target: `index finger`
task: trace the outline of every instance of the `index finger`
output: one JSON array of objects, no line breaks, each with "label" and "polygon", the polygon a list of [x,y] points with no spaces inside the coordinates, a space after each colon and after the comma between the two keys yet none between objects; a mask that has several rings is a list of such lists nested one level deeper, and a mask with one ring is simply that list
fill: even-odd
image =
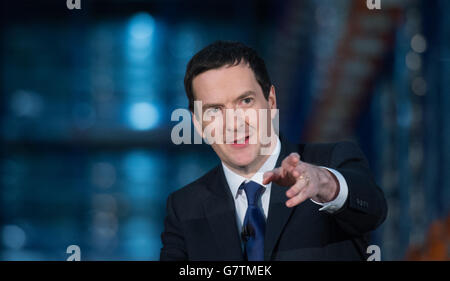
[{"label": "index finger", "polygon": [[289,172],[296,167],[296,165],[300,162],[300,158],[299,154],[294,152],[295,153],[292,153],[282,161],[281,166]]},{"label": "index finger", "polygon": [[264,185],[276,180],[277,180],[281,177],[281,173],[280,168],[277,168],[270,171],[265,172],[263,175],[263,183]]}]

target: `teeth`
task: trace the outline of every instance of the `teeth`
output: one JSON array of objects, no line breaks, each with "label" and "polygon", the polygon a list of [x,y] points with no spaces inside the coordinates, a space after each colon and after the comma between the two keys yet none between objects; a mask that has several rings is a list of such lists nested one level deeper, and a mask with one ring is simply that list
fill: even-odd
[{"label": "teeth", "polygon": [[243,143],[241,142],[245,143],[245,140],[250,137],[248,136],[246,137],[242,140],[235,140],[234,143],[238,143],[240,142]]}]

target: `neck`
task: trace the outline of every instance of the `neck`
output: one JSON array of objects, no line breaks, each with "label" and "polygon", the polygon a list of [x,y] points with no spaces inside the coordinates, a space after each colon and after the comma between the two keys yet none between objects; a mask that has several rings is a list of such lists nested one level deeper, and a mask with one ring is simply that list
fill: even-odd
[{"label": "neck", "polygon": [[271,135],[273,136],[269,145],[270,145],[269,153],[264,155],[260,154],[256,158],[253,162],[248,165],[244,166],[233,166],[229,165],[226,163],[224,163],[228,168],[237,174],[248,179],[250,179],[264,164],[270,156],[274,151],[277,144],[277,136],[274,134]]}]

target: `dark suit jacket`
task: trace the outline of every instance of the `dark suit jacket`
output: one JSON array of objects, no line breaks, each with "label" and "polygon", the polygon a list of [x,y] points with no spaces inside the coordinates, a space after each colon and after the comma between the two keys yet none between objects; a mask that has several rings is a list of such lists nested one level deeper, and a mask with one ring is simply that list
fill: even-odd
[{"label": "dark suit jacket", "polygon": [[[282,160],[292,152],[299,152],[302,161],[335,169],[342,174],[348,184],[348,197],[343,207],[333,214],[317,210],[321,207],[309,200],[289,209],[284,205],[287,200],[285,193],[288,188],[272,184],[265,238],[264,255],[266,260],[363,260],[367,259],[368,234],[383,222],[387,213],[387,205],[382,191],[375,183],[371,175],[367,161],[357,145],[351,142],[343,142],[328,144],[309,144],[293,145],[281,138],[282,147],[276,166],[279,167]],[[236,213],[233,199],[223,172],[222,164],[220,164],[198,179],[168,196],[164,231],[161,236],[163,247],[160,254],[160,260],[243,260],[240,236],[236,221]]]}]

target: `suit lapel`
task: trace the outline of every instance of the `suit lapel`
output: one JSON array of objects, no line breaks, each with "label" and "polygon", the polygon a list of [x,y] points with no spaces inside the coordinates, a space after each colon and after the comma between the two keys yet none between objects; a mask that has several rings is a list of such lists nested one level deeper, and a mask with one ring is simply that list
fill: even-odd
[{"label": "suit lapel", "polygon": [[[212,230],[215,240],[222,252],[217,255],[217,260],[243,260],[243,256],[239,231],[238,232],[234,201],[224,175],[222,166],[219,163],[214,179],[208,183],[207,190],[208,193],[203,203],[204,208],[207,220]],[[287,208],[285,205],[287,198],[285,194],[288,188],[272,183],[267,223],[266,227],[264,253],[265,260],[270,260],[275,246],[294,208]],[[276,167],[280,166],[282,160],[292,152],[297,152],[302,155],[301,147],[293,145],[280,136],[282,146]]]},{"label": "suit lapel", "polygon": [[221,253],[217,253],[217,260],[243,260],[243,256],[237,223],[234,202],[223,172],[221,165],[217,168],[217,172],[214,180],[212,180],[208,187],[209,194],[203,202],[205,212],[207,220],[212,230],[215,240],[221,251]]},{"label": "suit lapel", "polygon": [[[285,193],[288,189],[288,187],[282,187],[272,182],[268,215],[266,228],[265,239],[264,254],[265,260],[270,260],[275,246],[285,225],[287,222],[294,208],[290,208],[286,207],[285,203],[287,200]],[[285,139],[280,136],[281,144],[282,144],[280,153],[275,167],[280,167],[283,159],[293,152],[298,152],[301,156],[301,151],[299,151],[299,147],[291,144]]]}]

